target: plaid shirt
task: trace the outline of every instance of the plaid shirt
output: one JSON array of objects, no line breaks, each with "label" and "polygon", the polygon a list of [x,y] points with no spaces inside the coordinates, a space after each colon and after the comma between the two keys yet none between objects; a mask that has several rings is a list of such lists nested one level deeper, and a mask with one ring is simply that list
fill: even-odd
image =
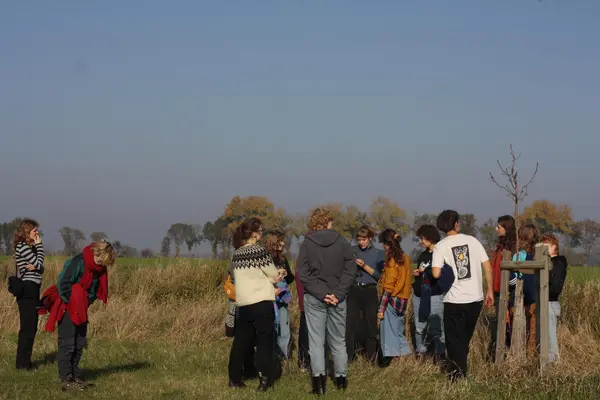
[{"label": "plaid shirt", "polygon": [[388,291],[384,291],[381,299],[379,308],[378,313],[384,313],[388,305],[391,305],[398,314],[404,314],[406,310],[408,302],[408,299],[392,297]]}]

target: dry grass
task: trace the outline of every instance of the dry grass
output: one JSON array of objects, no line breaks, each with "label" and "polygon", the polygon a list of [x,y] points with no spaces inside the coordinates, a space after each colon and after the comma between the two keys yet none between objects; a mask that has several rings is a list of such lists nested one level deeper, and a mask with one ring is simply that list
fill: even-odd
[{"label": "dry grass", "polygon": [[[146,398],[153,398],[148,392],[152,386],[162,397],[171,392],[175,398],[237,398],[225,389],[227,381],[226,365],[230,340],[223,336],[226,301],[221,286],[226,274],[225,264],[200,265],[183,260],[171,260],[168,264],[162,262],[152,265],[147,263],[118,265],[110,271],[108,305],[97,303],[92,306],[89,336],[98,347],[91,346],[88,354],[107,351],[101,363],[119,363],[151,360],[152,368],[135,372],[136,379],[141,380],[140,387],[131,392],[108,389],[97,397],[113,398],[117,394],[132,397],[145,393]],[[476,395],[484,398],[594,398],[600,391],[600,280],[581,283],[567,282],[561,302],[563,311],[562,323],[559,328],[561,362],[542,376],[533,361],[509,361],[500,366],[490,364],[484,360],[489,338],[488,325],[489,309],[481,319],[472,342],[470,358],[470,378],[468,383],[450,386],[432,364],[408,360],[385,370],[374,368],[360,361],[351,366],[350,375],[352,390],[342,398],[384,396],[394,398],[400,393],[406,398],[471,398]],[[11,373],[18,382],[21,378],[11,369],[18,325],[18,314],[14,299],[3,284],[0,288],[0,330],[5,338],[0,344],[0,353],[6,361],[0,365],[0,374]],[[273,398],[288,394],[296,397],[305,395],[309,381],[291,362]],[[43,287],[55,282],[64,259],[48,258]],[[49,333],[40,333],[36,346],[36,356],[52,350],[55,338]],[[297,330],[299,314],[295,302],[291,305],[292,329]],[[0,278],[5,282],[10,270],[8,264],[0,262]],[[109,352],[116,346],[120,346],[133,354],[128,359],[117,351]],[[54,377],[54,366],[40,376]],[[45,317],[40,320],[40,331],[45,323]],[[114,382],[121,382],[118,371]],[[243,398],[252,398],[249,391]]]}]

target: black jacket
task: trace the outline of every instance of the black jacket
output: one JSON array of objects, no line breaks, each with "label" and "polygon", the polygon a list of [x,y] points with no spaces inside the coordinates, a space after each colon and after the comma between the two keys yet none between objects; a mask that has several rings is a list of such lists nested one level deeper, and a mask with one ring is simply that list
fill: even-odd
[{"label": "black jacket", "polygon": [[304,292],[322,301],[329,294],[334,294],[339,301],[344,300],[355,279],[357,269],[355,263],[351,246],[347,240],[334,230],[319,230],[312,232],[306,236],[300,247],[298,259],[298,274],[304,287]]},{"label": "black jacket", "polygon": [[557,301],[563,289],[566,277],[567,271],[567,261],[566,257],[560,255],[551,258],[552,262],[552,270],[550,271],[549,284],[549,301]]}]

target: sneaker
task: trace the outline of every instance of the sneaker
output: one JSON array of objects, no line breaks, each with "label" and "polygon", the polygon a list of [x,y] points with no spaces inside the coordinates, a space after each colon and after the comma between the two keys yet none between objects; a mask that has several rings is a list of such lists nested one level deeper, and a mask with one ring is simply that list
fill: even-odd
[{"label": "sneaker", "polygon": [[84,389],[95,386],[94,384],[82,379],[78,378],[75,378],[71,380],[72,383]]},{"label": "sneaker", "polygon": [[72,381],[62,381],[61,384],[61,390],[64,392],[77,392],[84,391],[87,389],[86,388],[80,385],[79,385]]}]

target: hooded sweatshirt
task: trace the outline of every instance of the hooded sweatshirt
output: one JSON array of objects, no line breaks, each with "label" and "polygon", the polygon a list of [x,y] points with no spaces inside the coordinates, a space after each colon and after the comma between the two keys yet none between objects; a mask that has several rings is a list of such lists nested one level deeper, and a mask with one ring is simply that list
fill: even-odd
[{"label": "hooded sweatshirt", "polygon": [[316,230],[306,236],[299,249],[298,262],[298,273],[305,292],[322,301],[329,294],[334,294],[339,301],[343,301],[355,280],[357,269],[354,261],[352,248],[347,240],[334,230]]},{"label": "hooded sweatshirt", "polygon": [[549,301],[554,302],[558,301],[558,299],[562,291],[566,277],[567,273],[567,261],[566,257],[559,255],[551,258],[552,264],[552,270],[550,271],[549,288]]}]

